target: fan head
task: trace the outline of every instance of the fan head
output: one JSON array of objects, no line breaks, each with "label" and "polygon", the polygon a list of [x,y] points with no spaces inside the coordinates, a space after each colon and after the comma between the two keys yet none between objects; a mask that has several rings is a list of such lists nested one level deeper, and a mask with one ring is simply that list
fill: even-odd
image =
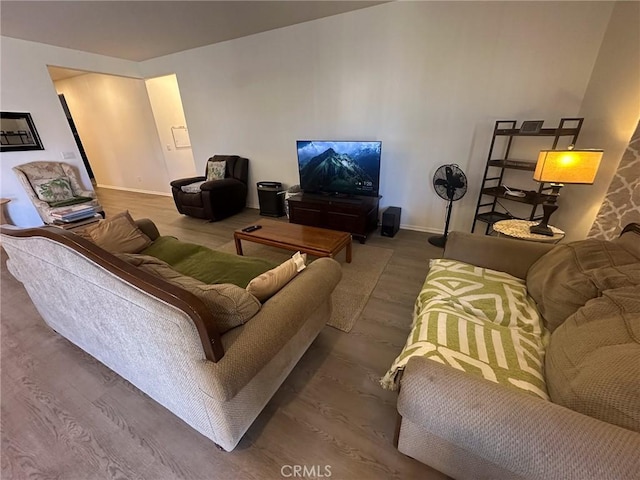
[{"label": "fan head", "polygon": [[434,189],[439,196],[445,200],[454,201],[458,200],[464,196],[467,190],[467,180],[465,175],[457,164],[441,165],[436,171],[433,178]]}]

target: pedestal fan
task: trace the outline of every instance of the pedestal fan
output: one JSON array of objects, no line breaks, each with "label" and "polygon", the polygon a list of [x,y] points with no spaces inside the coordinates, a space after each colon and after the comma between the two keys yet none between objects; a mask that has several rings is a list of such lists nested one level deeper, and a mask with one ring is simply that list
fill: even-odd
[{"label": "pedestal fan", "polygon": [[457,164],[441,165],[436,171],[433,178],[433,185],[436,192],[440,197],[448,201],[447,211],[444,235],[438,236],[431,236],[428,240],[433,246],[444,247],[447,239],[452,207],[453,202],[462,198],[465,194],[467,190],[467,180],[465,175]]}]

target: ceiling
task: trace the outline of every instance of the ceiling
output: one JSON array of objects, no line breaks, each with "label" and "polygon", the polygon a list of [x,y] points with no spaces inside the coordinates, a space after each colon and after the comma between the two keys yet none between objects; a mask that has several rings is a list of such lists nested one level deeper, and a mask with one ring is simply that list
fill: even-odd
[{"label": "ceiling", "polygon": [[384,1],[156,1],[9,1],[1,0],[0,5],[0,32],[4,36],[47,44],[135,61],[141,61],[202,46],[220,42],[384,3]]}]

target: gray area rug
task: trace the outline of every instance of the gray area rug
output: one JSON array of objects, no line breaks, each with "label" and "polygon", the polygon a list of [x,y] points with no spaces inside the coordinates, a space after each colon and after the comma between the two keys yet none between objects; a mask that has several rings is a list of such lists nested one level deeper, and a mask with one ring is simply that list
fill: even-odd
[{"label": "gray area rug", "polygon": [[[354,241],[352,263],[346,263],[344,250],[335,258],[342,265],[342,278],[333,293],[332,298],[333,309],[331,318],[327,324],[344,332],[348,332],[352,329],[364,308],[380,277],[393,253],[392,249],[360,244]],[[282,262],[290,258],[293,252],[244,241],[242,241],[243,255],[268,259],[273,261]],[[215,249],[228,253],[236,253],[235,244],[231,241]],[[316,257],[309,257],[308,264],[312,259]]]}]

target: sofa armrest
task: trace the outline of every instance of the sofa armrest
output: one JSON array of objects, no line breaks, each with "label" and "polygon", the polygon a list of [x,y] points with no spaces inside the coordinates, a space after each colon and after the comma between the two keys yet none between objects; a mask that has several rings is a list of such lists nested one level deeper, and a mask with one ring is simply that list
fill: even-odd
[{"label": "sofa armrest", "polygon": [[97,197],[95,191],[91,190],[79,190],[76,192],[74,192],[75,196],[79,196],[84,197],[96,199]]},{"label": "sofa armrest", "polygon": [[196,182],[205,181],[207,177],[201,176],[197,176],[199,177],[192,177],[174,180],[170,182],[170,185],[175,188],[179,189],[183,186],[185,186]]},{"label": "sofa armrest", "polygon": [[141,218],[143,219],[134,220],[136,224],[144,234],[148,236],[152,241],[156,240],[160,235],[158,230],[156,226],[153,221],[147,218]]},{"label": "sofa armrest", "polygon": [[209,362],[208,367],[215,382],[207,382],[211,389],[207,393],[220,400],[231,400],[269,362],[323,304],[330,300],[330,296],[341,277],[341,268],[339,263],[329,258],[318,258],[274,296],[264,303],[260,311],[243,326],[243,330],[230,348],[226,350],[223,358],[215,363]]},{"label": "sofa armrest", "polygon": [[555,246],[552,244],[504,238],[493,237],[484,235],[477,235],[456,231],[449,234],[443,256],[445,258],[456,260],[478,266],[508,273],[516,277],[524,279],[530,266],[542,256]]},{"label": "sofa armrest", "polygon": [[243,186],[246,190],[246,185],[239,180],[234,178],[228,177],[223,179],[218,180],[214,180],[208,181],[204,183],[200,186],[201,191],[212,191],[225,189],[231,186]]},{"label": "sofa armrest", "polygon": [[40,215],[40,212],[48,212],[52,207],[45,201],[41,200],[36,196],[34,195],[31,200],[34,206]]},{"label": "sofa armrest", "polygon": [[397,411],[404,417],[444,440],[525,478],[602,479],[606,478],[625,479],[637,478],[640,467],[640,434],[596,419],[555,404],[470,375],[466,373],[424,358],[412,358],[403,373]]}]

